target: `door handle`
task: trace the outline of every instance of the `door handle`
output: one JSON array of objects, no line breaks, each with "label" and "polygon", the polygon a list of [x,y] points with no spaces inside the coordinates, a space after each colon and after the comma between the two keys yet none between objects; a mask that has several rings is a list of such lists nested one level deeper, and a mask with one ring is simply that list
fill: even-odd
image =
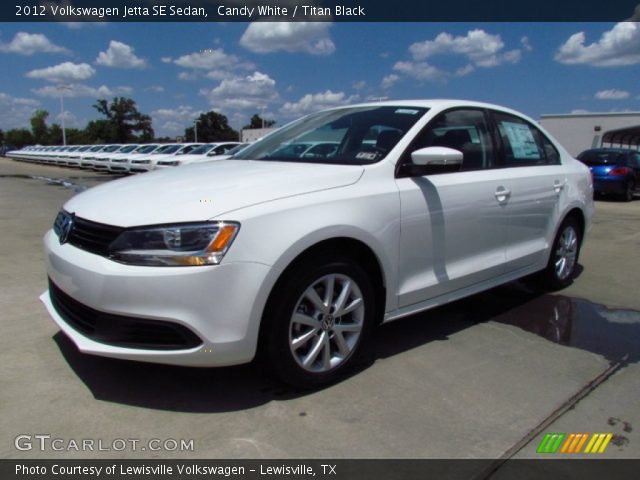
[{"label": "door handle", "polygon": [[558,180],[556,180],[555,182],[554,180],[554,185],[553,187],[556,194],[560,194],[562,190],[565,186],[565,183]]},{"label": "door handle", "polygon": [[510,196],[511,195],[511,191],[510,190],[503,187],[498,187],[494,194],[496,199],[501,203],[506,201]]}]

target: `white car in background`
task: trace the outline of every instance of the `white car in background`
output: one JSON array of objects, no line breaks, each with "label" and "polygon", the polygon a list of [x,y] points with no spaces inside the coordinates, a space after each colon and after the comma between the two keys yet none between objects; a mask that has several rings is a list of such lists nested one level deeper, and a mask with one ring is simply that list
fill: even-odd
[{"label": "white car in background", "polygon": [[138,144],[124,144],[120,148],[101,159],[100,158],[100,162],[101,170],[106,170],[110,171],[110,166],[114,159],[118,159],[126,156],[131,153],[141,145]]},{"label": "white car in background", "polygon": [[89,168],[89,169],[93,168],[93,159],[97,154],[102,152],[106,149],[110,147],[109,145],[95,145],[83,153],[80,158],[80,164],[81,168]]},{"label": "white car in background", "polygon": [[92,167],[94,171],[107,171],[108,165],[108,160],[111,155],[116,154],[127,145],[115,144],[113,145],[108,145],[103,149],[94,155],[92,159],[93,163]]},{"label": "white car in background", "polygon": [[239,142],[220,142],[218,143],[214,143],[204,144],[191,150],[187,153],[175,157],[171,157],[164,159],[160,159],[156,164],[155,169],[159,169],[168,168],[185,165],[193,163],[197,163],[208,160],[215,156],[223,155],[240,144]]},{"label": "white car in background", "polygon": [[142,173],[154,170],[159,160],[172,159],[178,156],[186,154],[192,150],[202,145],[201,143],[184,143],[182,144],[170,144],[153,152],[153,153],[145,157],[138,159],[132,161],[130,167],[130,173]]},{"label": "white car in background", "polygon": [[83,145],[85,146],[80,146],[73,152],[69,153],[66,157],[66,165],[73,167],[79,167],[81,160],[81,156],[86,152],[93,146],[89,145]]},{"label": "white car in background", "polygon": [[[225,161],[204,163],[110,182],[78,194],[66,202],[44,240],[49,289],[40,297],[55,322],[82,352],[123,359],[192,366],[220,366],[250,362],[259,349],[283,380],[306,387],[334,381],[354,365],[378,323],[393,321],[532,274],[545,288],[556,289],[569,285],[575,276],[580,249],[594,214],[592,180],[588,168],[575,159],[534,120],[512,110],[490,104],[453,100],[406,101],[352,105],[315,113],[291,123]],[[284,156],[278,153],[285,145],[324,141],[329,133],[340,147],[328,157]]]},{"label": "white car in background", "polygon": [[110,172],[119,173],[125,173],[129,172],[132,161],[141,158],[143,158],[159,149],[164,145],[161,144],[144,144],[146,145],[141,145],[137,148],[129,153],[117,158],[112,158],[109,162],[108,168]]},{"label": "white car in background", "polygon": [[233,148],[229,150],[224,154],[214,155],[209,154],[198,158],[190,163],[199,163],[223,160],[229,159],[237,153],[241,152],[242,150],[250,145],[250,143],[240,143]]}]

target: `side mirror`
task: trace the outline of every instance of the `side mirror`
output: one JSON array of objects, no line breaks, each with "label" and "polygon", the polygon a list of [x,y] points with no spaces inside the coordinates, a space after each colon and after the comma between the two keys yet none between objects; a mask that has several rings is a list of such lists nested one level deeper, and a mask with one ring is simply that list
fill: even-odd
[{"label": "side mirror", "polygon": [[398,177],[414,177],[435,174],[450,173],[459,171],[462,165],[463,157],[463,153],[457,150],[446,147],[427,147],[415,151],[411,153],[411,163],[405,163],[400,166],[398,172]]},{"label": "side mirror", "polygon": [[416,165],[451,166],[455,165],[460,166],[463,160],[463,153],[452,148],[435,146],[437,147],[428,147],[417,150],[411,153],[412,162]]}]

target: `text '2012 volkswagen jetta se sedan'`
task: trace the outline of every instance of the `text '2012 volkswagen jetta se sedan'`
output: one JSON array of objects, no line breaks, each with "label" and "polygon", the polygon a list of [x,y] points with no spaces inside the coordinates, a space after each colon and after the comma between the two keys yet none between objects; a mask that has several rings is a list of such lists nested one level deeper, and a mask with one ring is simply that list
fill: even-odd
[{"label": "text '2012 volkswagen jetta se sedan'", "polygon": [[[300,385],[322,384],[340,377],[361,352],[373,327],[534,273],[547,288],[560,288],[572,282],[582,241],[589,227],[593,211],[592,184],[589,172],[531,119],[506,108],[468,101],[428,100],[377,103],[343,107],[312,114],[282,128],[245,149],[231,159],[117,180],[91,189],[68,200],[44,239],[50,288],[41,298],[53,319],[83,352],[117,358],[191,366],[221,366],[250,362],[260,350],[284,381]],[[338,146],[310,155],[294,145],[322,142]]]}]

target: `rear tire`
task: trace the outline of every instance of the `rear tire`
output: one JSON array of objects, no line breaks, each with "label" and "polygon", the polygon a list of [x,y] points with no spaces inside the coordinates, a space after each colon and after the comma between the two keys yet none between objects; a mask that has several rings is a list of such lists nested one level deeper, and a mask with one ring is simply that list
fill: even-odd
[{"label": "rear tire", "polygon": [[265,333],[262,339],[271,368],[280,379],[287,383],[298,387],[309,388],[333,382],[346,374],[362,354],[371,333],[375,317],[374,287],[365,270],[351,259],[328,252],[324,252],[294,266],[278,284],[265,314]]},{"label": "rear tire", "polygon": [[545,269],[537,274],[536,283],[545,290],[559,290],[570,285],[575,277],[579,257],[581,242],[581,231],[578,223],[574,217],[568,217],[563,222],[558,230],[552,246],[548,263]]},{"label": "rear tire", "polygon": [[633,200],[635,191],[635,184],[633,180],[629,180],[626,184],[625,186],[625,190],[621,197],[622,200],[626,202],[630,202]]}]

